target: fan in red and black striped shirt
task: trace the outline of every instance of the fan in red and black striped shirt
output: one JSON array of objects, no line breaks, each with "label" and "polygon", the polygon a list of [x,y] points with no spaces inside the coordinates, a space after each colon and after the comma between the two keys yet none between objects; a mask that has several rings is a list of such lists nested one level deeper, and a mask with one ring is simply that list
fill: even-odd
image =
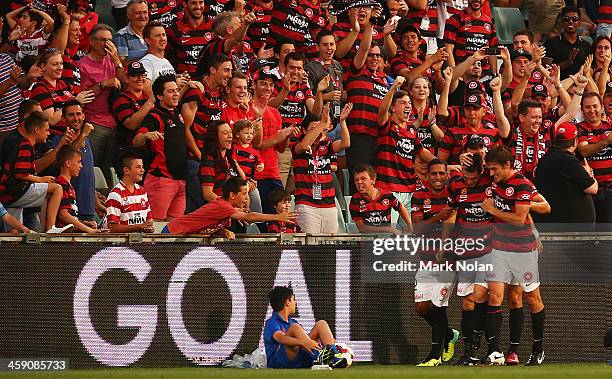
[{"label": "fan in red and black striped shirt", "polygon": [[421,31],[421,35],[428,40],[428,52],[431,53],[437,49],[437,39],[436,41],[438,25],[438,0],[427,0],[424,5],[425,5],[424,9],[417,9],[409,6],[409,9],[405,16],[406,20],[411,23],[411,25]]},{"label": "fan in red and black striped shirt", "polygon": [[24,180],[26,177],[36,175],[34,163],[34,150],[33,145],[29,139],[21,136],[18,141],[14,146],[9,146],[11,149],[7,151],[2,151],[2,159],[3,165],[0,180],[0,203],[6,206],[10,206],[14,202],[21,198],[28,190],[33,182]]},{"label": "fan in red and black striped shirt", "polygon": [[171,25],[173,21],[179,17],[183,10],[183,6],[184,0],[147,0],[149,7],[149,22],[154,21],[158,21],[162,23],[165,28],[167,28]]},{"label": "fan in red and black striped shirt", "polygon": [[[461,12],[452,16],[446,21],[444,33],[444,38],[445,46],[450,54],[449,63],[452,67],[462,62],[476,51],[482,48],[493,47],[497,47],[499,43],[496,33],[495,25],[491,17],[482,12],[483,1],[469,1],[467,8]],[[496,73],[497,63],[495,56],[490,56],[488,60],[491,69]],[[483,67],[483,69],[488,69],[489,67]]]},{"label": "fan in red and black striped shirt", "polygon": [[213,21],[204,17],[203,13],[204,9],[203,4],[199,1],[190,1],[188,0],[185,5],[184,17],[175,19],[166,31],[169,45],[174,48],[167,50],[167,57],[174,66],[178,73],[188,72],[193,77],[197,70],[198,60],[203,49],[214,37],[212,30]]},{"label": "fan in red and black striped shirt", "polygon": [[412,224],[408,211],[391,192],[379,189],[375,187],[376,173],[372,166],[361,164],[356,167],[354,177],[355,185],[358,192],[353,195],[350,202],[349,209],[353,220],[361,233],[385,233],[383,232],[399,233],[399,230],[391,226],[391,216],[392,210],[398,212],[405,222],[407,226],[404,230],[406,232],[412,232]]},{"label": "fan in red and black striped shirt", "polygon": [[[417,134],[418,125],[411,122],[411,111],[412,107],[410,98],[406,92],[397,91],[405,79],[399,75],[393,85],[383,100],[378,115],[378,122],[379,126],[378,135],[377,170],[377,180],[379,188],[397,193],[413,193],[416,188],[416,177],[414,172],[413,163],[416,156],[420,156],[424,161],[428,162],[435,158],[431,152],[423,148]],[[390,116],[388,111],[391,106],[394,107]]]},{"label": "fan in red and black striped shirt", "polygon": [[268,47],[276,45],[278,39],[292,39],[295,43],[296,51],[306,54],[308,58],[316,58],[318,55],[318,48],[313,37],[319,31],[327,25],[327,13],[317,4],[308,0],[279,0],[274,2],[269,29]]},{"label": "fan in red and black striped shirt", "polygon": [[[247,37],[253,49],[257,51],[265,45],[267,41],[269,33],[269,27],[271,20],[273,5],[274,4],[272,0],[249,0],[245,7],[245,11],[254,13],[257,21],[250,25],[249,29],[247,31]],[[270,48],[273,46],[267,46]]]},{"label": "fan in red and black striped shirt", "polygon": [[421,53],[421,44],[422,40],[419,30],[413,26],[408,24],[403,27],[401,31],[401,43],[402,51],[389,61],[391,73],[395,76],[399,75],[403,76],[409,80],[421,76],[425,76],[432,82],[436,80],[443,83],[443,79],[439,71],[442,65],[448,58],[448,54],[442,49],[438,49],[438,52],[423,59],[420,57]]},{"label": "fan in red and black striped shirt", "polygon": [[486,146],[489,147],[502,143],[501,138],[507,138],[510,132],[510,125],[504,114],[500,91],[501,83],[500,77],[496,77],[491,81],[490,86],[493,91],[493,102],[497,125],[497,127],[491,123],[483,120],[486,109],[486,103],[483,95],[479,94],[474,94],[470,95],[466,98],[464,107],[447,107],[446,87],[441,95],[437,110],[438,115],[447,119],[443,123],[446,127],[444,137],[439,150],[438,157],[442,160],[446,161],[450,164],[455,164],[459,162],[459,156],[468,136],[475,134],[483,137]]},{"label": "fan in red and black striped shirt", "polygon": [[51,80],[44,75],[33,87],[31,91],[31,99],[39,102],[40,106],[50,119],[51,128],[50,132],[54,135],[64,135],[66,125],[61,116],[61,109],[63,103],[75,97],[71,87],[69,86],[61,79]]},{"label": "fan in red and black striped shirt", "polygon": [[234,124],[233,131],[234,142],[233,147],[235,154],[236,161],[244,173],[246,178],[250,180],[255,180],[255,173],[260,172],[264,170],[264,164],[261,156],[258,150],[251,145],[254,135],[254,126],[249,120],[241,120]]},{"label": "fan in red and black striped shirt", "polygon": [[210,122],[220,120],[222,111],[221,104],[222,91],[232,76],[232,65],[229,57],[222,54],[210,56],[207,62],[208,64],[206,68],[207,72],[202,81],[204,88],[204,94],[197,88],[188,89],[181,100],[181,114],[189,131],[187,135],[187,139],[190,152],[199,160],[201,157],[204,144],[204,137],[207,128]]}]

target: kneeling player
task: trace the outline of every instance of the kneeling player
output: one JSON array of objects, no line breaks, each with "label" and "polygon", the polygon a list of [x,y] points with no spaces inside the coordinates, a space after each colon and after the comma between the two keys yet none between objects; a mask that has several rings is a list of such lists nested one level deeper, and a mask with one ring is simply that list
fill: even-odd
[{"label": "kneeling player", "polygon": [[276,286],[268,295],[273,314],[265,323],[264,330],[264,342],[268,368],[307,368],[312,366],[318,357],[320,351],[324,346],[333,344],[335,340],[326,321],[322,320],[317,321],[310,333],[306,332],[298,322],[289,316],[294,315],[296,308],[296,301],[292,288]]},{"label": "kneeling player", "polygon": [[483,201],[482,206],[484,210],[492,215],[494,219],[493,249],[489,256],[494,270],[487,272],[489,292],[487,323],[487,331],[489,335],[489,353],[487,359],[490,364],[503,364],[505,360],[499,348],[499,338],[502,316],[501,309],[506,285],[510,284],[513,278],[519,282],[524,291],[526,299],[531,311],[533,340],[532,353],[526,365],[539,365],[544,361],[543,340],[544,322],[545,314],[539,288],[538,255],[536,238],[532,229],[532,223],[529,213],[530,208],[539,213],[550,213],[550,206],[529,180],[514,170],[514,157],[510,151],[503,147],[495,147],[487,153],[486,158],[488,170],[493,178],[492,197]]},{"label": "kneeling player", "polygon": [[[432,328],[432,344],[430,354],[417,366],[426,367],[437,366],[452,359],[454,352],[454,347],[459,337],[459,331],[449,328],[446,309],[450,295],[454,286],[455,272],[451,270],[444,270],[422,269],[424,265],[431,265],[437,262],[436,251],[425,249],[420,251],[420,266],[415,278],[415,305],[418,314],[425,319]],[[428,187],[417,190],[414,194],[412,201],[412,218],[414,230],[417,235],[424,234],[427,240],[440,239],[442,224],[455,214],[451,206],[446,185],[448,177],[446,164],[438,159],[434,159],[428,163]]]}]

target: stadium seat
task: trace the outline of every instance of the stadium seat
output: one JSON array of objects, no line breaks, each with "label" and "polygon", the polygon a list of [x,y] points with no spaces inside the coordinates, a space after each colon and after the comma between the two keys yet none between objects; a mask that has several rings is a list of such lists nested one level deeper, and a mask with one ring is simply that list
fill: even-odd
[{"label": "stadium seat", "polygon": [[344,180],[344,194],[345,196],[349,194],[350,192],[350,187],[349,182],[350,178],[348,169],[342,169],[343,176]]},{"label": "stadium seat", "polygon": [[98,167],[94,167],[95,181],[95,188],[98,189],[108,189],[108,186],[103,173],[101,169]]},{"label": "stadium seat", "polygon": [[519,9],[517,8],[493,7],[493,16],[499,41],[503,45],[512,45],[514,33],[521,29],[525,29],[525,23],[522,15]]},{"label": "stadium seat", "polygon": [[337,214],[338,222],[338,234],[340,234],[347,233],[346,224],[343,213],[341,210],[340,205],[337,198],[335,199],[336,209],[338,210]]},{"label": "stadium seat", "polygon": [[344,198],[345,198],[346,206],[346,213],[345,218],[347,223],[350,222],[351,222],[352,218],[350,212],[350,208],[351,196],[345,195]]},{"label": "stadium seat", "polygon": [[246,233],[249,234],[260,234],[260,231],[257,225],[258,224],[253,223],[246,226]]},{"label": "stadium seat", "polygon": [[355,223],[351,222],[349,223],[347,223],[347,233],[354,234],[358,234],[359,232],[359,231]]},{"label": "stadium seat", "polygon": [[117,185],[119,183],[119,179],[117,175],[114,167],[112,167],[110,168],[112,183],[113,187]]}]

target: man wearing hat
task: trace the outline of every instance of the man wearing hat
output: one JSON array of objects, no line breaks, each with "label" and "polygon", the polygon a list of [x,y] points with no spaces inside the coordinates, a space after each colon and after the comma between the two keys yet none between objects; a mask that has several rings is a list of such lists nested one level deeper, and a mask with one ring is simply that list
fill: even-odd
[{"label": "man wearing hat", "polygon": [[335,55],[342,65],[345,74],[343,80],[347,79],[348,71],[353,58],[357,52],[357,47],[360,46],[364,37],[364,33],[368,25],[374,22],[373,28],[372,39],[375,43],[379,45],[388,56],[394,56],[397,52],[397,46],[391,35],[397,24],[387,23],[384,28],[377,25],[375,21],[381,17],[381,13],[380,2],[375,0],[358,0],[356,1],[334,1],[331,13],[338,16],[338,22],[330,27],[331,32],[338,38],[337,49]]},{"label": "man wearing hat", "polygon": [[567,122],[559,125],[550,149],[541,159],[536,169],[534,183],[540,192],[549,202],[552,209],[549,215],[532,214],[535,222],[550,224],[554,223],[593,224],[595,220],[595,209],[592,196],[598,193],[598,184],[593,175],[592,171],[584,160],[580,160],[575,154],[578,144],[577,140],[578,134],[576,125]]},{"label": "man wearing hat", "polygon": [[[143,65],[137,60],[128,65],[126,89],[121,92],[115,93],[111,93],[111,110],[117,122],[117,128],[115,138],[115,157],[119,157],[122,150],[133,146],[132,142],[142,121],[155,105],[155,99],[152,94],[150,87],[145,92],[144,87],[145,87],[146,71]],[[148,155],[146,149],[139,149],[138,153],[143,157],[143,161],[146,169],[151,160],[144,158]]]},{"label": "man wearing hat", "polygon": [[474,134],[483,137],[487,148],[500,144],[502,139],[507,138],[510,132],[510,124],[504,115],[501,97],[501,77],[496,77],[490,82],[490,87],[493,91],[493,105],[496,125],[483,118],[486,112],[486,103],[483,94],[472,94],[467,97],[463,107],[448,107],[448,91],[446,86],[440,97],[437,110],[438,116],[444,119],[441,123],[447,127],[438,155],[440,159],[450,164],[458,164],[461,150],[467,136]]}]

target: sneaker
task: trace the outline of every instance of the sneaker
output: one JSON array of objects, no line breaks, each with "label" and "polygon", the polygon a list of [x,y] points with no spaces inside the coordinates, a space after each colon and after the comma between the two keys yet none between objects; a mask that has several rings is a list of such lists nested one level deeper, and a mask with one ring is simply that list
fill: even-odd
[{"label": "sneaker", "polygon": [[473,366],[477,365],[481,362],[478,358],[468,355],[464,355],[453,365],[458,366]]},{"label": "sneaker", "polygon": [[430,358],[428,357],[420,363],[415,366],[420,367],[435,367],[440,365],[442,360],[434,358]]},{"label": "sneaker", "polygon": [[485,359],[485,363],[488,365],[504,365],[505,363],[505,359],[504,355],[500,352],[496,351],[489,353],[488,355]]},{"label": "sneaker", "polygon": [[505,357],[505,364],[509,366],[516,365],[517,365],[520,363],[518,354],[515,352],[509,352],[511,353],[507,353]]},{"label": "sneaker", "polygon": [[544,351],[540,351],[542,352],[532,352],[525,366],[535,366],[540,365],[543,363],[545,356]]},{"label": "sneaker", "polygon": [[453,338],[449,341],[447,341],[446,345],[445,345],[441,355],[441,359],[444,363],[449,361],[453,358],[454,354],[455,346],[458,340],[459,340],[460,334],[458,330],[452,329],[453,333]]},{"label": "sneaker", "polygon": [[65,226],[60,228],[55,226],[52,227],[45,233],[50,234],[58,234],[63,232],[73,227],[73,224],[69,224]]}]

